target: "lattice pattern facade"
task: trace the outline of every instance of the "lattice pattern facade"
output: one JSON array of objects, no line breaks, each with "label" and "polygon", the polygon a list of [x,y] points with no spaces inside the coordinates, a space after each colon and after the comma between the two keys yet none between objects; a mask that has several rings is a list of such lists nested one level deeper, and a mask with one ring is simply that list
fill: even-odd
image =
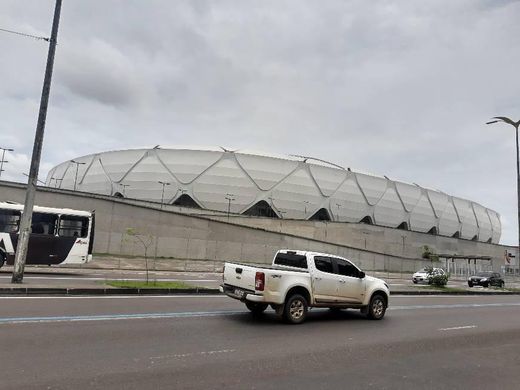
[{"label": "lattice pattern facade", "polygon": [[244,151],[229,151],[222,149],[201,149],[157,148],[103,152],[74,159],[78,164],[68,161],[53,168],[46,179],[49,186],[88,192],[168,203],[185,204],[211,210],[244,214],[293,219],[327,219],[343,222],[364,222],[382,226],[494,243],[498,243],[501,235],[501,225],[498,213],[474,202],[422,187],[373,175],[357,172],[311,158],[270,156]]}]

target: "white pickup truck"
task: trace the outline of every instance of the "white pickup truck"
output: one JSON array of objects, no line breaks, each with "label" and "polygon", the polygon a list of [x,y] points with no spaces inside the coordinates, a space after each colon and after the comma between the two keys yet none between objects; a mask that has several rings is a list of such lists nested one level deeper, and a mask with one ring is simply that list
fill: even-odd
[{"label": "white pickup truck", "polygon": [[262,313],[269,305],[289,323],[296,324],[304,322],[309,307],[327,307],[333,309],[356,308],[367,314],[368,318],[376,320],[382,319],[388,306],[390,292],[388,286],[383,280],[368,276],[350,261],[334,255],[304,251],[281,250],[276,253],[271,266],[259,266],[226,262],[224,266],[223,283],[219,290],[232,298],[242,301],[253,314]]}]

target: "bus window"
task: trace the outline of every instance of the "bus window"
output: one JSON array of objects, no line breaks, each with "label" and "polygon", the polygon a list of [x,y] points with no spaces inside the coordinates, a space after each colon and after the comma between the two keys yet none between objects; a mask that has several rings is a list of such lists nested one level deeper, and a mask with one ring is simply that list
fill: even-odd
[{"label": "bus window", "polygon": [[14,210],[10,210],[0,209],[0,232],[7,233],[16,233],[18,230],[21,217],[21,212]]},{"label": "bus window", "polygon": [[88,231],[89,219],[85,217],[62,215],[60,218],[58,235],[64,237],[77,237],[86,238]]},{"label": "bus window", "polygon": [[35,234],[39,234],[54,235],[55,233],[56,224],[58,216],[53,214],[39,213],[33,213],[31,229],[31,232]]}]

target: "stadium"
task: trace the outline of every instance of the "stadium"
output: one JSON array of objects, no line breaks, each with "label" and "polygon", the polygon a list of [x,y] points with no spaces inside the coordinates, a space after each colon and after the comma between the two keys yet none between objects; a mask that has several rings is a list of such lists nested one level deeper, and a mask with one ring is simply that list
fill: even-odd
[{"label": "stadium", "polygon": [[500,243],[501,225],[498,213],[475,202],[446,194],[440,191],[357,171],[315,158],[302,156],[277,156],[248,151],[233,151],[222,148],[208,149],[172,148],[158,146],[149,148],[102,152],[69,160],[51,169],[45,183],[50,187],[142,200],[219,212],[264,217],[303,220],[328,220],[336,222],[363,223],[404,230],[489,243]]}]

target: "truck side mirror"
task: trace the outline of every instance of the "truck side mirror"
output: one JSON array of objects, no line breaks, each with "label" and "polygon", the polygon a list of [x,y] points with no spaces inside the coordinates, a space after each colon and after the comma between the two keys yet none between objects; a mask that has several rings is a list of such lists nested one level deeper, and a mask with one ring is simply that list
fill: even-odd
[{"label": "truck side mirror", "polygon": [[359,278],[361,279],[365,278],[366,274],[365,276],[365,272],[361,271],[360,271],[358,275]]}]

